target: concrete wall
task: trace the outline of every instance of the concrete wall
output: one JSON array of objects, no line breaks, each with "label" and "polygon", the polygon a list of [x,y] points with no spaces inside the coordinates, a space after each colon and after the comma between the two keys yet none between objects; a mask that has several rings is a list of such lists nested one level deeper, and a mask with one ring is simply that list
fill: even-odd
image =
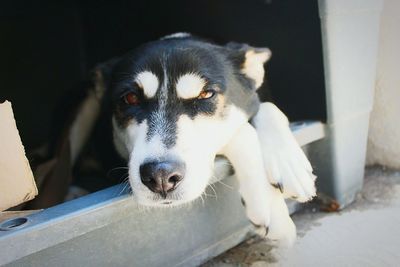
[{"label": "concrete wall", "polygon": [[381,19],[380,32],[380,38],[376,82],[374,105],[370,121],[370,126],[368,142],[367,161],[367,165],[380,164],[391,168],[400,169],[400,0],[385,0]]}]

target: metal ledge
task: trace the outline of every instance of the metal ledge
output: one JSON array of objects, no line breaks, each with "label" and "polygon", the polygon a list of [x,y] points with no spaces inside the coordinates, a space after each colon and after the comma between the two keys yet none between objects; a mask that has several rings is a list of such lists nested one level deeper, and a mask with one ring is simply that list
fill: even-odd
[{"label": "metal ledge", "polygon": [[324,126],[325,125],[320,122],[316,121],[298,121],[290,123],[290,127],[296,139],[300,146],[303,146],[311,143],[318,140],[322,139],[325,135]]},{"label": "metal ledge", "polygon": [[[17,228],[6,231],[0,231],[0,265],[7,264],[22,266],[65,265],[71,266],[94,265],[104,266],[112,264],[116,266],[165,266],[166,261],[171,265],[196,265],[226,250],[245,239],[251,232],[252,227],[247,220],[236,189],[235,179],[228,177],[222,182],[213,184],[218,198],[208,197],[202,201],[198,200],[187,206],[179,208],[143,209],[131,201],[129,190],[123,188],[123,185],[118,185],[48,209],[26,216],[27,222]],[[290,124],[296,138],[301,145],[305,145],[324,137],[323,124],[319,122],[305,121]],[[217,171],[221,177],[226,177],[227,169],[218,167]],[[292,212],[299,206],[292,201],[289,205]],[[211,190],[210,195],[215,194]]]}]

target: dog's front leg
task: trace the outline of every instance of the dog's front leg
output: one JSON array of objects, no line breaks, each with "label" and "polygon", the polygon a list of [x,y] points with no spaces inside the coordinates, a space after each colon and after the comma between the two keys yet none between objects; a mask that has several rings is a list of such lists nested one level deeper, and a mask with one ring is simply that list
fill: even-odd
[{"label": "dog's front leg", "polygon": [[227,145],[223,148],[222,152],[230,161],[235,169],[236,175],[239,181],[239,190],[245,205],[248,218],[256,225],[268,230],[268,237],[274,240],[278,240],[281,244],[289,246],[293,243],[296,237],[296,229],[294,224],[289,215],[289,213],[281,192],[270,185],[267,179],[263,164],[261,151],[257,133],[253,126],[247,123],[241,127]]},{"label": "dog's front leg", "polygon": [[301,148],[295,139],[289,127],[289,123],[287,118],[273,103],[262,103],[258,112],[253,118],[252,123],[257,130],[263,156],[264,164],[270,183],[281,190],[286,198],[293,198],[300,202],[304,202],[309,200],[314,197],[316,193],[315,184],[315,177],[312,172],[313,170],[311,165]]}]

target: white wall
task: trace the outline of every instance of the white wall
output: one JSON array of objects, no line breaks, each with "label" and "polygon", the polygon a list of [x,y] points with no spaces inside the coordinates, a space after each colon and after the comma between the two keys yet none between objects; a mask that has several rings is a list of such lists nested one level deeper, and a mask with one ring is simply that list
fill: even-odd
[{"label": "white wall", "polygon": [[374,106],[371,114],[367,156],[367,164],[381,164],[393,168],[400,169],[400,0],[385,0],[381,19],[380,32],[380,39],[375,92]]}]

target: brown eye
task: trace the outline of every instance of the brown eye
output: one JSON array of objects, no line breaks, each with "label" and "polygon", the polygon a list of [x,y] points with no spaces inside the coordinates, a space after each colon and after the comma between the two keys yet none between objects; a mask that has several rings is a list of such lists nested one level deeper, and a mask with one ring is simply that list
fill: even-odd
[{"label": "brown eye", "polygon": [[127,93],[123,98],[125,103],[129,105],[135,106],[140,104],[139,98],[135,93],[129,92],[131,93]]},{"label": "brown eye", "polygon": [[202,91],[198,96],[197,99],[208,99],[214,96],[215,95],[215,91],[213,90],[206,90]]}]

